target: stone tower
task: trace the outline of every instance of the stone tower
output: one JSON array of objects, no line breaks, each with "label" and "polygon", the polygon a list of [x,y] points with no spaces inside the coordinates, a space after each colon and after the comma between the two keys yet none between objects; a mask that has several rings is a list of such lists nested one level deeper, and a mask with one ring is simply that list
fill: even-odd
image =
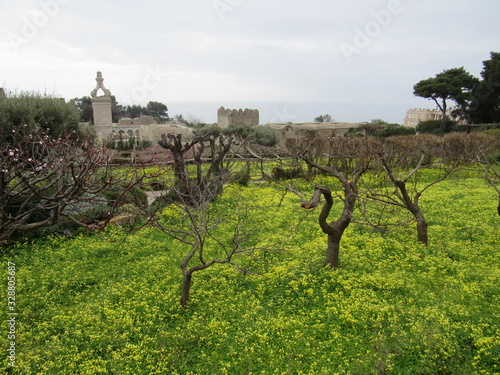
[{"label": "stone tower", "polygon": [[218,110],[217,114],[218,116],[218,127],[226,128],[231,125],[236,125],[242,124],[252,126],[259,125],[259,111],[256,109],[244,109],[246,110],[238,109],[240,110],[232,109],[227,109],[222,106]]},{"label": "stone tower", "polygon": [[[112,113],[111,109],[112,105],[111,92],[104,87],[103,80],[101,72],[97,72],[96,80],[97,84],[94,90],[92,90],[91,95],[94,119],[94,126],[112,126]],[[97,94],[100,89],[102,90],[104,95],[98,97]]]}]

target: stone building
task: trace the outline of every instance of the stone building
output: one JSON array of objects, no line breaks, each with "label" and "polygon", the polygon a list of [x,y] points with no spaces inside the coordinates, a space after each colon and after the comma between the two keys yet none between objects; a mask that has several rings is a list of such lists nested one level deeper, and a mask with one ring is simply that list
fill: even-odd
[{"label": "stone building", "polygon": [[238,124],[242,124],[252,126],[259,125],[259,111],[256,109],[244,109],[246,110],[238,109],[226,109],[222,106],[218,109],[217,116],[217,122],[218,126],[222,128],[226,128],[231,125]]},{"label": "stone building", "polygon": [[[122,118],[117,123],[113,123],[112,118],[112,104],[111,93],[103,84],[104,79],[101,72],[97,72],[96,80],[97,84],[91,94],[94,118],[94,124],[97,137],[101,143],[120,142],[129,142],[132,138],[138,144],[143,141],[150,141],[154,144],[161,136],[161,134],[172,133],[183,134],[184,139],[189,139],[192,135],[192,129],[178,123],[172,123],[158,124],[156,120],[150,116],[143,116],[134,119],[126,118]],[[98,96],[101,90],[103,95]]]},{"label": "stone building", "polygon": [[[432,120],[437,121],[441,121],[443,117],[442,112],[439,108],[431,109],[414,108],[408,110],[403,124],[404,126],[411,127],[415,128],[421,121],[428,121]],[[446,113],[450,119],[455,120],[450,110],[449,109]]]},{"label": "stone building", "polygon": [[[97,85],[91,93],[94,115],[94,120],[96,133],[101,143],[117,142],[121,141],[128,142],[133,138],[138,143],[144,140],[150,141],[155,145],[160,138],[162,134],[182,134],[184,140],[191,140],[193,136],[193,130],[181,123],[170,123],[159,124],[151,116],[143,116],[139,118],[122,118],[116,123],[112,123],[111,108],[111,92],[104,87],[102,74],[98,71],[96,79]],[[279,143],[283,144],[288,138],[306,138],[344,136],[347,132],[364,134],[364,126],[368,123],[324,122],[313,122],[311,123],[273,123],[264,125],[269,127],[276,133]],[[228,109],[220,107],[217,113],[218,119],[217,126],[225,128],[233,124],[243,124],[251,126],[259,126],[259,111],[255,109]],[[97,95],[102,90],[102,96]]]}]

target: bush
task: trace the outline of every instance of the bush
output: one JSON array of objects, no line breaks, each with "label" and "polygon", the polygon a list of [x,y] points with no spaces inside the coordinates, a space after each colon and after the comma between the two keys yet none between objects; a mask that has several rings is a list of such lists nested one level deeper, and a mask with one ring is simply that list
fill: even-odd
[{"label": "bush", "polygon": [[344,135],[346,137],[362,137],[363,135],[364,134],[358,131],[354,131],[353,129],[349,129]]},{"label": "bush", "polygon": [[231,124],[225,129],[224,130],[224,134],[231,135],[233,135],[238,141],[242,141],[247,139],[251,137],[252,132],[252,128],[248,125],[240,124]]},{"label": "bush", "polygon": [[263,146],[267,146],[271,147],[277,144],[277,139],[276,134],[270,127],[264,126],[256,126],[252,128],[252,133],[250,138],[253,142]]},{"label": "bush", "polygon": [[277,136],[271,128],[263,126],[251,126],[243,124],[233,124],[225,128],[221,128],[216,125],[204,126],[196,129],[195,134],[199,136],[204,136],[208,135],[216,137],[220,135],[233,136],[238,141],[249,141],[249,142],[265,146],[274,146],[277,142]]},{"label": "bush", "polygon": [[483,132],[487,134],[494,135],[500,137],[500,128],[491,128],[493,129],[488,129],[484,131]]},{"label": "bush", "polygon": [[[136,185],[131,189],[127,189],[125,181],[120,181],[108,189],[104,193],[105,197],[110,201],[110,205],[113,205],[115,201],[119,198],[121,203],[126,204],[133,204],[140,207],[147,205],[147,196],[144,190],[140,186]],[[126,189],[127,191],[120,198],[120,196]]]},{"label": "bush", "polygon": [[196,135],[201,137],[211,135],[209,136],[217,137],[221,134],[223,134],[223,130],[219,127],[216,125],[212,125],[208,126],[204,126],[196,129],[195,132]]},{"label": "bush", "polygon": [[235,182],[241,186],[248,186],[249,183],[251,179],[250,172],[250,166],[249,161],[245,166],[245,167],[235,173],[234,180]]},{"label": "bush", "polygon": [[152,141],[147,140],[143,140],[138,142],[135,141],[135,138],[131,138],[127,141],[125,141],[121,138],[116,142],[108,142],[106,145],[107,148],[114,149],[121,151],[129,151],[134,149],[134,144],[135,146],[135,150],[144,150],[152,146]]},{"label": "bush", "polygon": [[0,108],[0,133],[2,138],[0,142],[7,143],[11,142],[11,135],[13,130],[16,130],[23,125],[36,126],[48,131],[49,136],[58,136],[74,132],[76,138],[84,138],[90,134],[79,127],[80,119],[80,114],[76,106],[72,103],[66,103],[63,99],[35,93],[24,92],[24,93],[10,95],[1,99]]},{"label": "bush", "polygon": [[416,132],[414,128],[402,126],[398,124],[386,124],[388,125],[383,125],[381,129],[379,129],[374,132],[374,136],[380,137],[383,138],[391,136],[408,135],[414,135]]},{"label": "bush", "polygon": [[466,130],[462,127],[458,126],[455,122],[448,120],[445,125],[444,131],[441,129],[442,121],[438,120],[431,120],[427,121],[420,121],[416,128],[417,133],[425,133],[439,135],[443,135],[443,134],[455,131]]},{"label": "bush", "polygon": [[274,179],[279,180],[285,180],[299,178],[305,178],[303,170],[299,167],[286,168],[286,169],[279,167],[275,167],[272,172]]}]

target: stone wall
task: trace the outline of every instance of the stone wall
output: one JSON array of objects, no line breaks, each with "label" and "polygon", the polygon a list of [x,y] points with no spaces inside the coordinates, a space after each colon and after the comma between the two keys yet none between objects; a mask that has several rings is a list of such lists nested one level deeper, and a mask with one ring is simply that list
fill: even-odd
[{"label": "stone wall", "polygon": [[240,109],[225,109],[224,107],[220,107],[217,112],[218,120],[217,125],[222,128],[226,128],[231,125],[238,124],[242,124],[252,126],[259,125],[259,111],[256,109],[248,109],[248,108],[244,110]]},{"label": "stone wall", "polygon": [[[421,121],[441,121],[443,117],[441,109],[430,109],[414,108],[408,110],[406,116],[404,120],[403,126],[411,127],[415,128]],[[446,114],[451,120],[456,121],[458,120],[460,125],[464,125],[465,123],[464,119],[459,119],[453,115],[451,110],[447,110]]]},{"label": "stone wall", "polygon": [[117,124],[118,126],[127,125],[156,125],[159,123],[151,116],[142,116],[138,118],[123,118],[119,119]]},{"label": "stone wall", "polygon": [[278,144],[282,145],[290,138],[312,139],[317,138],[326,138],[330,137],[343,136],[350,131],[364,133],[363,125],[368,123],[326,122],[320,122],[318,123],[276,123],[266,124],[277,134]]}]

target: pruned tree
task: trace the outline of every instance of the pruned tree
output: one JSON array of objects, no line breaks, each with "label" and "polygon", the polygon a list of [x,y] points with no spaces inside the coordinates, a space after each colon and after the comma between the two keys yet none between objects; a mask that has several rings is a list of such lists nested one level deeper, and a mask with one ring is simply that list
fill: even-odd
[{"label": "pruned tree", "polygon": [[[192,200],[204,200],[208,198],[213,199],[217,195],[222,193],[223,185],[226,180],[226,175],[227,169],[224,165],[225,158],[231,148],[232,142],[232,137],[228,137],[218,133],[209,133],[203,135],[195,136],[193,140],[183,143],[181,134],[162,134],[161,139],[159,142],[160,146],[171,151],[173,159],[173,165],[176,182],[176,188],[180,193]],[[196,177],[192,179],[189,173],[186,162],[192,151],[192,159],[196,165]],[[209,151],[209,156],[206,161],[203,155],[208,143]],[[219,187],[219,191],[214,191],[208,187],[214,183]],[[205,161],[209,162],[208,168],[201,167]],[[216,183],[220,180],[223,183]]]},{"label": "pruned tree", "polygon": [[500,138],[498,137],[492,136],[488,138],[490,142],[485,142],[477,149],[476,156],[475,160],[480,166],[484,172],[484,176],[489,185],[498,193],[498,201],[497,211],[500,216],[500,162],[491,151],[500,149]]},{"label": "pruned tree", "polygon": [[491,160],[489,158],[485,157],[482,158],[479,156],[478,160],[483,168],[485,173],[485,177],[487,181],[494,189],[498,193],[499,203],[498,201],[497,211],[500,216],[500,162]]},{"label": "pruned tree", "polygon": [[333,204],[333,198],[329,189],[323,186],[315,186],[313,197],[310,201],[302,202],[302,207],[308,209],[316,207],[320,202],[321,194],[326,200],[319,217],[319,224],[324,233],[328,235],[328,244],[326,254],[326,264],[332,268],[337,268],[339,264],[340,243],[345,230],[353,220],[358,194],[358,184],[362,175],[369,169],[371,158],[362,139],[354,138],[339,137],[325,140],[316,140],[316,142],[326,142],[326,148],[328,152],[325,156],[323,163],[311,160],[308,149],[303,150],[300,155],[309,166],[332,176],[341,187],[341,193],[339,197],[343,205],[341,213],[337,220],[327,223],[327,219]]},{"label": "pruned tree", "polygon": [[[428,236],[428,223],[420,203],[421,196],[434,185],[444,180],[464,165],[471,162],[471,158],[475,153],[481,140],[474,136],[461,133],[456,133],[442,137],[426,135],[399,137],[392,137],[384,139],[372,140],[370,147],[373,153],[378,158],[378,164],[374,163],[374,167],[378,166],[383,173],[379,173],[379,186],[366,192],[368,198],[409,211],[416,223],[417,237],[418,242],[427,245],[429,241]],[[428,174],[424,179],[422,175],[424,170],[433,170],[434,174]]]}]

